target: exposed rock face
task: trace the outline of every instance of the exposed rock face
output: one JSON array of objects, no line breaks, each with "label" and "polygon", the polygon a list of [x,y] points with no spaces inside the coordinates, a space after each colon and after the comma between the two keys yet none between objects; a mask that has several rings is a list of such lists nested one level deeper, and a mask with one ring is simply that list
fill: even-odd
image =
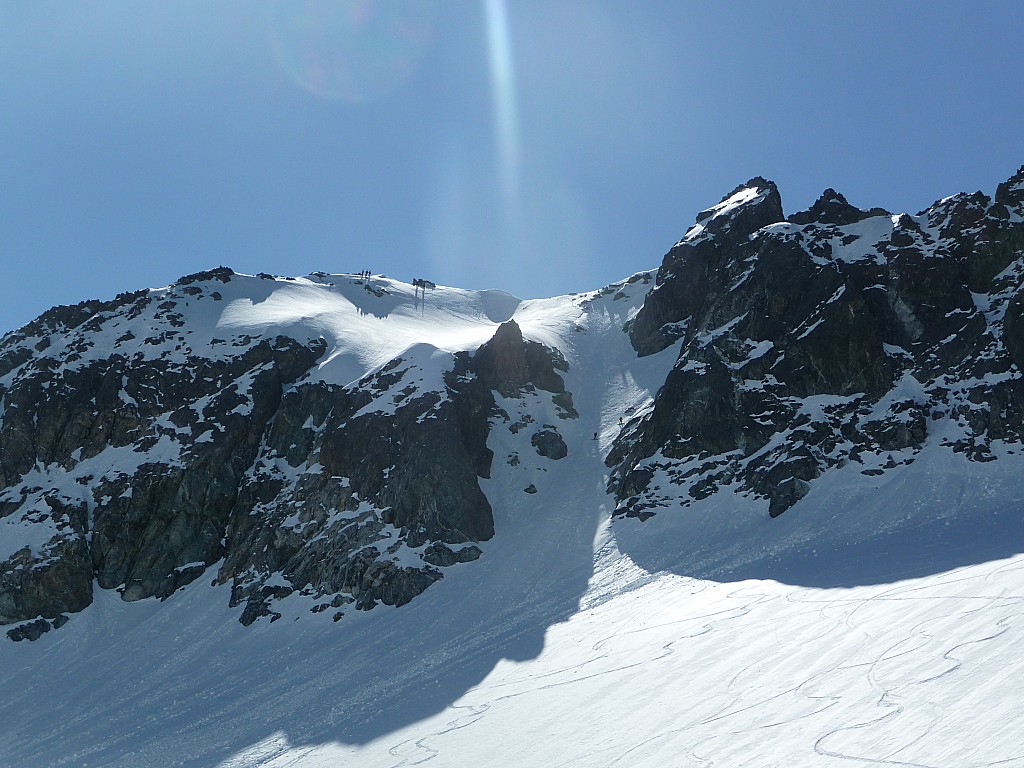
[{"label": "exposed rock face", "polygon": [[[247,603],[243,624],[269,613],[268,598],[280,599],[296,592],[314,601],[313,611],[336,609],[354,601],[355,608],[405,604],[442,576],[438,568],[475,559],[482,550],[470,544],[493,537],[492,511],[476,480],[489,474],[492,456],[485,443],[494,400],[478,381],[455,368],[446,378],[446,392],[420,391],[415,384],[418,368],[397,358],[352,390],[320,384],[300,385],[288,393],[267,432],[262,449],[242,487],[226,533],[231,551],[218,578],[233,581],[232,604]],[[419,564],[398,565],[400,553],[418,549]],[[382,394],[398,390],[399,408],[380,408],[397,404]]]},{"label": "exposed rock face", "polygon": [[556,372],[549,354],[541,344],[524,341],[521,330],[513,319],[500,325],[491,341],[480,348],[474,356],[474,367],[484,384],[506,397],[515,397],[528,384],[533,384],[542,389],[555,393],[564,391],[564,382]]},{"label": "exposed rock face", "polygon": [[567,371],[567,364],[558,351],[533,341],[524,340],[521,330],[514,320],[510,320],[499,326],[492,340],[480,348],[474,357],[473,368],[485,386],[505,397],[518,397],[524,389],[532,391],[537,388],[555,394],[554,401],[567,419],[579,416],[573,407],[572,394],[566,391],[563,379],[557,371]]},{"label": "exposed rock face", "polygon": [[[352,385],[333,384],[314,375],[329,346],[319,335],[251,335],[225,327],[191,327],[184,318],[222,313],[224,294],[234,294],[243,309],[268,300],[284,281],[266,275],[249,279],[224,268],[183,278],[168,288],[53,309],[0,344],[0,524],[12,523],[28,542],[0,553],[0,624],[17,624],[9,638],[34,640],[91,604],[94,587],[119,590],[124,600],[169,596],[219,563],[214,583],[228,583],[243,624],[278,615],[282,600],[341,618],[347,609],[405,604],[444,575],[442,570],[478,559],[494,531],[491,508],[477,480],[490,474],[492,454],[486,445],[492,419],[509,418],[496,404],[493,388],[505,399],[546,390],[572,416],[572,399],[556,369],[566,367],[559,354],[523,337],[515,322],[506,322],[478,352],[450,354],[447,369],[439,374],[429,360],[396,358]],[[360,280],[369,314],[385,318],[389,307],[387,288]]]},{"label": "exposed rock face", "polygon": [[950,417],[962,431],[950,445],[977,461],[990,460],[993,440],[1019,441],[1024,433],[1024,387],[1021,380],[1024,225],[1024,171],[998,188],[994,202],[981,193],[948,197],[915,216],[858,210],[830,189],[809,210],[784,218],[775,185],[755,178],[698,217],[697,223],[665,257],[655,287],[628,329],[635,348],[643,356],[680,342],[679,360],[648,412],[633,420],[607,457],[620,514],[645,518],[674,495],[664,489],[679,485],[690,499],[702,499],[724,486],[767,498],[771,516],[779,515],[803,497],[816,477],[830,467],[855,461],[872,475],[896,461],[911,462],[935,419]]},{"label": "exposed rock face", "polygon": [[[2,361],[4,417],[0,431],[0,514],[35,521],[46,540],[18,551],[0,566],[0,623],[81,610],[90,603],[94,578],[101,588],[119,588],[126,600],[168,595],[224,556],[223,532],[243,474],[255,455],[262,430],[278,407],[283,389],[311,366],[324,350],[322,341],[304,346],[291,339],[233,341],[237,351],[214,360],[192,348],[172,298],[177,292],[198,302],[215,300],[208,294],[194,292],[196,279],[227,282],[229,270],[183,279],[158,302],[146,293],[126,294],[109,303],[92,302],[53,310],[4,340]],[[140,345],[155,348],[151,357],[137,351],[141,329],[154,330]],[[42,354],[26,357],[28,348]]]},{"label": "exposed rock face", "polygon": [[[709,292],[717,286],[714,279],[725,263],[737,260],[746,249],[749,235],[763,227],[782,220],[781,198],[774,184],[759,177],[739,187],[715,206],[699,214],[696,223],[682,240],[667,254],[657,275],[655,285],[646,299],[643,309],[631,323],[630,336],[637,351],[642,355],[660,351],[675,341],[684,331],[690,311],[707,300]],[[722,308],[717,314],[728,312],[728,308]]]},{"label": "exposed rock face", "polygon": [[42,618],[40,618],[30,622],[27,622],[7,631],[7,637],[16,642],[27,640],[31,641],[39,639],[44,634],[50,631],[52,627],[50,622]]},{"label": "exposed rock face", "polygon": [[[494,391],[502,398],[532,399],[540,400],[539,389],[551,394],[550,401],[560,419],[576,419],[579,415],[573,405],[572,394],[565,389],[564,381],[557,371],[565,371],[569,368],[560,353],[537,342],[524,340],[520,329],[513,319],[500,326],[491,340],[477,351],[472,360],[472,367],[478,377],[480,385]],[[509,431],[516,433],[529,427],[532,431],[530,442],[537,454],[547,459],[559,460],[568,456],[568,448],[556,424],[546,423],[539,429],[533,427],[528,407],[521,418],[515,419],[507,412],[496,405],[492,408],[508,425]],[[520,459],[516,455],[511,463],[518,465]],[[526,403],[520,402],[520,410]],[[528,488],[537,489],[531,484]]]},{"label": "exposed rock face", "polygon": [[874,208],[868,211],[861,210],[850,204],[843,195],[830,188],[825,190],[816,202],[806,211],[799,212],[791,215],[788,220],[793,223],[802,225],[816,223],[820,225],[846,226],[876,216],[888,216],[892,214],[880,208]]}]

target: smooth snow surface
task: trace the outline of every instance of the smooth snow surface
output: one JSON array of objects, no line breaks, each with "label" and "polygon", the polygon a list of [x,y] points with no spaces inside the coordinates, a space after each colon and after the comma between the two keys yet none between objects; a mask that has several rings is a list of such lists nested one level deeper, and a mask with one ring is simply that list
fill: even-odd
[{"label": "smooth snow surface", "polygon": [[[126,602],[98,588],[94,605],[36,642],[0,643],[0,766],[303,768],[430,766],[629,767],[909,766],[935,768],[1024,766],[1024,537],[1019,520],[1024,491],[1019,453],[973,466],[932,441],[913,463],[876,478],[845,469],[819,479],[805,500],[777,520],[767,518],[766,502],[719,493],[702,505],[661,511],[649,521],[611,520],[604,459],[623,419],[644,412],[675,360],[677,348],[637,360],[622,329],[650,285],[639,279],[591,294],[524,303],[503,293],[436,289],[417,299],[411,286],[375,278],[389,293],[377,298],[348,283],[324,291],[309,281],[267,284],[263,297],[226,296],[215,327],[276,334],[300,327],[330,339],[320,374],[347,382],[411,349],[420,363],[439,350],[474,349],[511,315],[527,337],[560,349],[570,366],[565,380],[581,418],[557,422],[570,456],[554,462],[532,452],[528,436],[495,424],[489,444],[495,455],[491,479],[480,483],[494,507],[496,533],[479,561],[455,568],[407,606],[352,613],[337,623],[281,602],[282,620],[242,627],[228,605],[228,587],[211,587],[209,574],[165,601]],[[512,418],[527,414],[540,424],[557,418],[546,394],[500,401]]]},{"label": "smooth snow surface", "polygon": [[313,332],[324,336],[330,344],[328,355],[320,368],[320,379],[348,385],[416,346],[426,346],[447,352],[475,349],[493,335],[496,325],[511,318],[521,303],[519,299],[501,291],[467,291],[450,288],[418,289],[409,284],[379,276],[364,280],[343,276],[325,276],[319,279],[304,278],[289,282],[272,281],[269,292],[257,299],[242,295],[230,301],[216,320],[217,330],[268,335],[275,332],[303,338]]}]

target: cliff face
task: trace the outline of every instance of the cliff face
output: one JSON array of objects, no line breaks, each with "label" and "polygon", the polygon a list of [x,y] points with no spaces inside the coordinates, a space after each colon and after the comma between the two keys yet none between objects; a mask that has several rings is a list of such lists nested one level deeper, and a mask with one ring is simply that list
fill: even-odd
[{"label": "cliff face", "polygon": [[[571,402],[552,366],[564,360],[538,343],[525,341],[514,322],[499,326],[495,339],[473,354],[413,348],[345,384],[320,374],[332,351],[315,326],[249,333],[223,322],[226,294],[247,307],[273,302],[274,291],[295,281],[239,276],[224,268],[184,278],[168,288],[52,310],[3,340],[0,350],[0,624],[16,624],[11,639],[36,638],[92,603],[94,589],[116,589],[125,601],[167,596],[212,570],[214,583],[228,583],[243,625],[265,616],[275,619],[274,602],[298,595],[313,613],[328,611],[338,620],[347,609],[404,604],[442,577],[445,568],[477,559],[494,530],[491,508],[476,479],[489,475],[492,456],[487,444],[491,418],[499,414],[490,386],[510,397],[535,385]],[[358,316],[387,316],[387,290],[369,280],[347,278],[344,286],[361,304]]]},{"label": "cliff face", "polygon": [[1021,308],[1024,280],[1024,173],[1024,168],[997,189],[994,201],[981,193],[949,197],[914,216],[858,209],[830,189],[808,210],[784,219],[778,192],[772,182],[753,178],[706,212],[664,258],[654,287],[628,329],[637,354],[647,355],[679,343],[678,361],[648,411],[633,419],[608,456],[618,514],[644,518],[663,506],[705,498],[724,485],[769,500],[772,517],[783,513],[807,493],[811,483],[827,469],[858,461],[868,475],[911,461],[930,433],[939,429],[951,449],[979,462],[995,459],[994,447],[1020,443],[1024,425],[1024,389],[1021,382]]}]

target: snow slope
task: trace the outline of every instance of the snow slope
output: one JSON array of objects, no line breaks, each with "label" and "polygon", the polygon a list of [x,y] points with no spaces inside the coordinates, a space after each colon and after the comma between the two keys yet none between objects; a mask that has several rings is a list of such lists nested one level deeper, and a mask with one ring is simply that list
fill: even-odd
[{"label": "snow slope", "polygon": [[[621,326],[634,315],[648,287],[643,275],[596,293],[522,302],[504,294],[439,288],[421,298],[411,285],[375,277],[387,294],[375,300],[340,276],[264,282],[261,295],[226,295],[204,332],[312,333],[329,340],[319,375],[332,382],[350,382],[408,350],[474,350],[511,316],[528,338],[558,349],[570,364],[565,380],[581,418],[558,424],[570,452],[564,461],[547,461],[531,449],[527,433],[494,428],[488,445],[496,454],[491,478],[480,483],[494,510],[495,534],[478,562],[456,567],[407,606],[350,613],[338,624],[281,601],[282,620],[241,627],[222,587],[201,578],[167,600],[126,603],[102,590],[91,607],[37,641],[0,645],[0,766],[221,766],[225,768],[318,768],[328,766],[713,766],[1024,766],[1024,562],[1019,514],[1024,492],[1019,453],[978,465],[942,448],[937,433],[913,463],[879,478],[841,469],[821,478],[799,507],[769,521],[762,501],[721,492],[681,514],[612,521],[605,457],[623,419],[644,412],[675,360],[677,347],[638,360]],[[528,416],[539,424],[556,419],[549,398],[528,395],[498,402],[513,418]]]}]

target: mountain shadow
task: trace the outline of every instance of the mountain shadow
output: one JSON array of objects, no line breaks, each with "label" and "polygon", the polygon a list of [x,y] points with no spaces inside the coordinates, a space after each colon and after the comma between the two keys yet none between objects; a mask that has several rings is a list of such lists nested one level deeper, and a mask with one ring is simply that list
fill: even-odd
[{"label": "mountain shadow", "polygon": [[612,524],[621,550],[649,572],[666,571],[689,577],[727,582],[758,578],[812,588],[836,588],[888,583],[946,572],[954,569],[1011,557],[1024,552],[1024,482],[1021,478],[1019,454],[1011,454],[998,461],[977,464],[938,446],[925,450],[915,462],[874,475],[850,466],[816,479],[807,495],[781,516],[772,519],[765,500],[724,490],[704,501],[656,510],[646,521],[621,516]]}]

